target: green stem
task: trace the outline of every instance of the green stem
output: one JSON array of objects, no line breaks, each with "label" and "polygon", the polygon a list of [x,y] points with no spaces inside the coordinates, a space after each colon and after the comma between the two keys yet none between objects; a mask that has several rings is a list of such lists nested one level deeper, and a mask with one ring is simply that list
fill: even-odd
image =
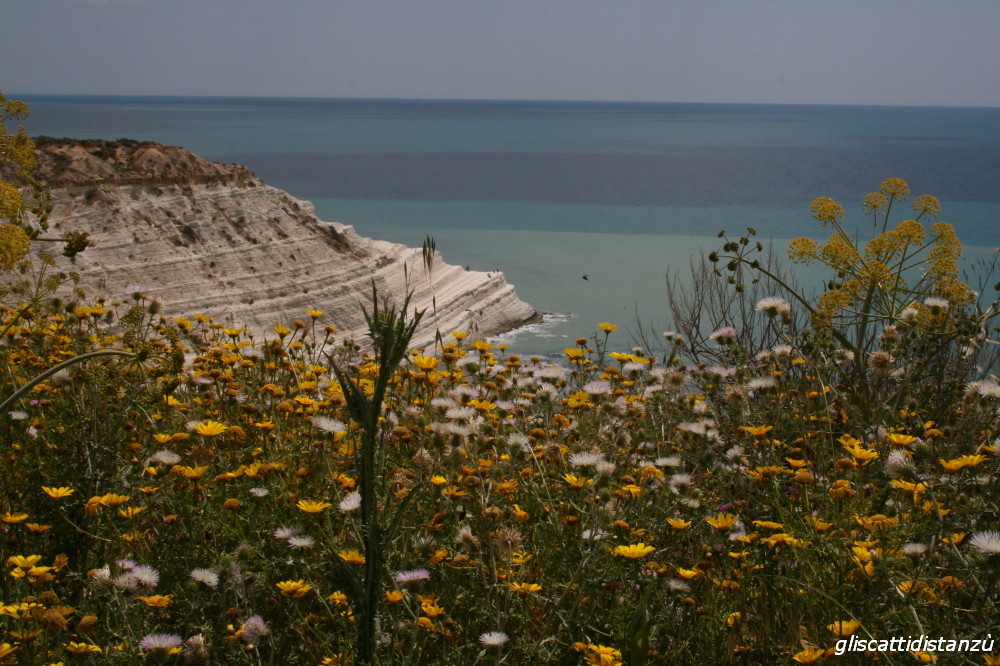
[{"label": "green stem", "polygon": [[75,364],[95,357],[112,355],[136,358],[137,354],[120,350],[100,350],[80,355],[69,359],[43,372],[17,390],[0,404],[0,413],[2,413],[11,405],[21,398],[41,382],[62,370]]},{"label": "green stem", "polygon": [[[816,311],[807,300],[781,279],[765,268],[758,265],[754,266],[743,258],[739,256],[730,255],[725,258],[732,258],[749,265],[775,283],[806,308],[809,313],[812,314]],[[849,349],[856,351],[855,347],[850,342],[843,334],[836,330],[831,328],[831,334],[842,344]]]},{"label": "green stem", "polygon": [[871,302],[874,296],[875,286],[874,281],[869,287],[861,313],[861,320],[857,326],[857,342],[854,351],[855,356],[854,360],[857,377],[857,386],[863,393],[861,402],[863,406],[865,422],[870,420],[871,412],[870,389],[865,372],[864,352],[866,341],[868,323],[870,316]]}]

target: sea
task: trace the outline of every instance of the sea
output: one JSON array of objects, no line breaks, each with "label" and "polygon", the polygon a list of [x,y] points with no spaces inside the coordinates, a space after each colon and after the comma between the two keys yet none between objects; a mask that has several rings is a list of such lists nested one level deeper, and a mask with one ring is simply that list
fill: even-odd
[{"label": "sea", "polygon": [[[214,161],[243,164],[267,183],[314,203],[319,218],[354,225],[360,234],[419,247],[429,235],[446,262],[484,271],[501,270],[521,298],[545,314],[542,321],[495,339],[521,354],[555,356],[578,337],[592,337],[601,321],[618,325],[608,344],[623,350],[672,328],[665,286],[668,273],[681,284],[705,254],[720,246],[720,230],[735,238],[754,227],[758,239],[781,256],[789,239],[803,235],[823,239],[830,233],[809,216],[809,203],[817,196],[830,196],[845,208],[844,227],[862,240],[871,234],[871,219],[862,213],[861,200],[889,176],[906,180],[914,194],[935,194],[943,204],[940,220],[953,223],[965,249],[962,269],[973,272],[1000,244],[1000,108],[635,103],[9,95],[30,105],[25,127],[32,136],[147,140],[181,146]],[[895,221],[913,215],[904,205]]]}]

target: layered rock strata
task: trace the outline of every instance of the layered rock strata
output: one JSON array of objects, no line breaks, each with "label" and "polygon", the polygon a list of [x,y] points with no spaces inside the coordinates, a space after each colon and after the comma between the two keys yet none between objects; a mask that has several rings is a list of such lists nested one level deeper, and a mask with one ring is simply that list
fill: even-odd
[{"label": "layered rock strata", "polygon": [[86,231],[91,235],[92,246],[72,260],[60,259],[63,268],[78,272],[86,292],[124,298],[137,286],[163,298],[165,312],[172,316],[206,314],[223,323],[246,326],[259,334],[276,325],[307,318],[306,309],[324,310],[323,322],[338,328],[338,338],[362,339],[366,329],[361,307],[370,303],[373,279],[380,294],[400,303],[406,291],[412,291],[411,308],[427,311],[413,344],[422,346],[433,340],[435,331],[463,330],[484,338],[538,318],[534,308],[519,299],[502,273],[472,271],[444,263],[437,252],[428,272],[422,250],[360,236],[352,226],[318,220],[311,204],[267,185],[242,166],[213,163],[178,147],[128,141],[82,141],[39,139],[37,176],[51,188],[54,201],[50,221],[52,231]]}]

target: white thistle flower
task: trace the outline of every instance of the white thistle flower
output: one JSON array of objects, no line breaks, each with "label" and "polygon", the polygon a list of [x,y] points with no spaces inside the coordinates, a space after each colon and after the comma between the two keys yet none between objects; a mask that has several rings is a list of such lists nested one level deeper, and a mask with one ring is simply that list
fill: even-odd
[{"label": "white thistle flower", "polygon": [[159,463],[167,466],[171,466],[180,462],[181,458],[178,454],[168,449],[163,449],[153,454],[148,460]]},{"label": "white thistle flower", "polygon": [[269,630],[263,618],[259,615],[255,614],[248,618],[242,625],[240,635],[241,640],[249,644],[254,644],[263,636],[268,634]]},{"label": "white thistle flower", "polygon": [[454,407],[447,410],[445,414],[446,418],[454,420],[468,420],[475,416],[476,410],[471,407],[464,406],[460,407]]},{"label": "white thistle flower", "polygon": [[182,638],[178,635],[174,634],[150,634],[143,637],[140,641],[138,646],[140,650],[147,652],[160,650],[161,651],[168,652],[181,647],[183,644]]},{"label": "white thistle flower", "polygon": [[194,568],[189,574],[190,578],[207,586],[214,589],[219,585],[219,577],[217,573],[208,569],[202,568]]},{"label": "white thistle flower", "polygon": [[304,549],[313,547],[316,543],[315,539],[307,535],[296,535],[289,538],[287,541],[288,546],[293,549]]},{"label": "white thistle flower", "polygon": [[779,315],[786,315],[791,313],[791,305],[783,298],[771,296],[761,299],[756,306],[756,310],[762,312],[772,318]]},{"label": "white thistle flower", "polygon": [[603,460],[595,464],[595,470],[600,477],[609,477],[615,473],[616,467],[613,462]]},{"label": "white thistle flower", "polygon": [[949,308],[950,304],[948,300],[940,297],[928,296],[924,301],[924,305],[928,307],[933,313],[936,313]]},{"label": "white thistle flower", "polygon": [[135,577],[138,583],[146,587],[153,588],[159,583],[160,576],[157,570],[152,567],[145,565],[141,565],[134,567],[131,571],[131,575]]},{"label": "white thistle flower", "polygon": [[338,507],[340,511],[346,513],[359,509],[361,506],[362,500],[360,492],[354,491],[347,495],[339,502]]},{"label": "white thistle flower", "polygon": [[299,526],[283,526],[276,529],[273,534],[274,537],[281,540],[286,540],[301,533],[303,528]]},{"label": "white thistle flower", "polygon": [[347,427],[342,421],[324,416],[315,416],[311,418],[312,425],[316,428],[323,431],[334,434],[347,432]]},{"label": "white thistle flower", "polygon": [[479,636],[479,642],[483,645],[489,647],[499,647],[509,641],[509,637],[506,633],[498,631],[492,631],[490,632],[485,632]]},{"label": "white thistle flower", "polygon": [[570,465],[576,467],[586,467],[596,465],[604,460],[603,454],[588,452],[579,452],[570,455],[568,460]]},{"label": "white thistle flower", "polygon": [[1000,554],[1000,532],[996,531],[986,531],[977,533],[969,540],[969,545],[983,554],[989,556]]},{"label": "white thistle flower", "polygon": [[897,479],[908,476],[915,471],[915,466],[911,458],[902,449],[893,449],[889,454],[885,462],[884,466],[886,473],[890,478]]},{"label": "white thistle flower", "polygon": [[722,345],[735,344],[738,338],[738,333],[734,327],[723,327],[710,334],[708,338],[710,341],[714,341]]},{"label": "white thistle flower", "polygon": [[397,584],[403,584],[425,580],[429,579],[430,573],[427,569],[421,568],[412,570],[400,571],[395,575],[394,579]]},{"label": "white thistle flower", "polygon": [[597,380],[586,383],[582,388],[583,391],[591,395],[602,395],[606,394],[610,391],[611,385],[609,381],[603,380]]}]

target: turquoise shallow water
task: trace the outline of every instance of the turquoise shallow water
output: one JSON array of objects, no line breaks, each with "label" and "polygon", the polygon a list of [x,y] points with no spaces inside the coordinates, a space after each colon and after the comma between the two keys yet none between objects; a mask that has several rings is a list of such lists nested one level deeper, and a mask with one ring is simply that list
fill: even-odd
[{"label": "turquoise shallow water", "polygon": [[212,160],[243,163],[268,183],[314,202],[320,218],[354,224],[361,234],[417,246],[430,234],[447,261],[480,270],[502,270],[522,298],[550,315],[544,324],[504,337],[520,353],[555,353],[578,336],[589,336],[602,320],[619,324],[612,341],[625,348],[638,319],[653,333],[670,327],[664,300],[664,274],[671,269],[684,273],[692,257],[717,247],[720,228],[737,235],[748,225],[757,228],[760,240],[784,247],[790,237],[825,234],[808,216],[808,203],[819,194],[835,197],[848,210],[847,228],[863,236],[869,222],[860,216],[859,200],[889,175],[907,179],[915,193],[930,192],[942,199],[943,219],[954,223],[970,257],[981,257],[1000,244],[1000,109],[677,104],[654,104],[25,96],[32,110],[26,125],[31,134],[113,139],[123,137],[181,145]]},{"label": "turquoise shallow water", "polygon": [[[605,207],[597,212],[590,206],[523,203],[505,208],[505,215],[515,215],[520,219],[564,218],[566,227],[573,229],[572,221],[583,216],[603,216],[612,229],[616,220],[679,218],[678,228],[686,224],[693,233],[661,234],[519,229],[516,220],[504,220],[492,203],[448,202],[381,202],[317,199],[314,203],[321,218],[353,224],[373,236],[418,246],[429,233],[447,261],[485,270],[502,269],[520,297],[547,314],[544,322],[503,336],[499,340],[520,353],[554,355],[579,337],[592,337],[601,321],[619,325],[610,342],[619,349],[633,346],[641,333],[655,339],[672,327],[665,299],[665,277],[668,271],[682,278],[688,274],[691,261],[719,248],[721,242],[711,225],[736,216],[733,210]],[[824,230],[803,211],[786,210],[779,213],[792,219],[802,234],[822,238]],[[965,245],[961,267],[968,270],[993,253],[994,246]],[[734,239],[748,226],[760,225],[769,214],[752,208],[740,220],[743,226],[729,227]],[[796,273],[804,286],[814,289],[820,284],[815,272],[801,267]],[[757,239],[783,253],[791,237],[766,237],[760,234]],[[476,228],[472,222],[496,218],[497,228]]]}]

